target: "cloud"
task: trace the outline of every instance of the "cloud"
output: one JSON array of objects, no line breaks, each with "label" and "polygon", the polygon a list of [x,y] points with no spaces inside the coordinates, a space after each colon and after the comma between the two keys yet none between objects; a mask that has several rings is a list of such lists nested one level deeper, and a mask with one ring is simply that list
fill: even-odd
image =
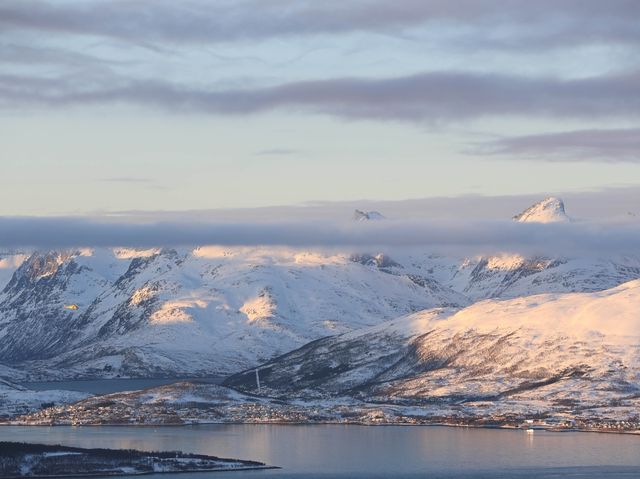
[{"label": "cloud", "polygon": [[543,161],[559,161],[580,162],[595,161],[615,163],[620,162],[640,163],[640,128],[630,128],[628,129],[598,129],[580,130],[503,138],[490,142],[477,145],[467,152],[473,154],[502,155],[517,159],[533,159]]},{"label": "cloud", "polygon": [[[599,0],[539,0],[535,2],[527,0],[406,0],[397,3],[386,0],[360,0],[348,2],[337,0],[219,0],[215,2],[200,0],[112,1],[100,0],[91,2],[77,1],[58,2],[41,0],[5,0],[0,5],[0,30],[21,30],[76,35],[98,36],[137,41],[214,43],[265,39],[292,35],[345,34],[354,32],[391,33],[427,25],[454,25],[466,32],[475,31],[477,37],[489,37],[495,47],[544,48],[572,43],[616,42],[637,44],[640,40],[637,20],[640,16],[640,6],[636,0],[618,0],[610,2]],[[506,27],[507,35],[490,35],[489,32],[500,32],[500,27]]]},{"label": "cloud", "polygon": [[350,219],[354,210],[379,211],[387,218],[404,221],[445,221],[453,219],[457,221],[496,220],[506,220],[546,197],[553,196],[563,198],[569,216],[580,220],[599,222],[617,220],[628,217],[629,211],[640,217],[640,185],[626,185],[570,192],[562,191],[546,191],[535,194],[505,195],[481,195],[441,196],[403,200],[373,200],[309,202],[297,205],[286,205],[252,208],[229,208],[171,211],[121,211],[106,213],[96,213],[101,219],[116,218],[120,221],[133,222],[174,222],[182,220],[206,222],[245,222],[252,223],[281,221],[300,222],[310,221],[331,222]]},{"label": "cloud", "polygon": [[0,61],[6,64],[30,65],[47,64],[56,65],[75,66],[85,68],[91,67],[96,68],[104,64],[120,65],[127,64],[127,62],[110,60],[100,58],[83,53],[77,52],[67,49],[38,47],[8,43],[0,43]]},{"label": "cloud", "polygon": [[122,176],[120,177],[113,177],[101,178],[96,181],[111,183],[144,183],[146,184],[154,182],[151,178],[141,177],[132,177]]},{"label": "cloud", "polygon": [[[94,104],[124,104],[177,112],[198,112],[210,114],[250,114],[279,109],[325,114],[352,119],[428,121],[439,122],[502,115],[526,115],[586,118],[596,115],[638,117],[638,71],[571,80],[545,77],[441,71],[390,78],[339,77],[312,81],[295,81],[253,88],[221,88],[193,82],[192,78],[212,78],[212,69],[206,67],[207,57],[228,58],[218,52],[218,44],[234,49],[233,42],[244,42],[242,47],[258,45],[265,39],[304,35],[313,36],[316,51],[319,35],[347,35],[355,32],[399,36],[422,42],[436,42],[439,56],[474,53],[480,48],[504,48],[519,56],[526,51],[593,43],[640,44],[640,3],[634,0],[603,2],[599,0],[540,0],[536,2],[521,0],[405,0],[396,3],[383,0],[338,1],[284,0],[187,0],[179,2],[164,0],[101,0],[87,1],[7,0],[0,2],[0,58],[10,64],[0,79],[0,109],[84,106]],[[158,55],[131,49],[124,41],[152,48]],[[250,55],[241,57],[250,71],[259,60]],[[166,70],[174,80],[186,71],[183,82],[169,82]],[[171,51],[183,60],[169,61],[166,52]],[[632,59],[630,50],[617,51]]]},{"label": "cloud", "polygon": [[255,153],[258,156],[287,156],[297,154],[300,152],[294,149],[282,148],[273,148],[271,149],[261,150]]},{"label": "cloud", "polygon": [[493,116],[535,116],[565,118],[624,117],[637,118],[640,114],[640,71],[577,79],[562,79],[551,77],[532,78],[512,75],[457,72],[432,72],[385,79],[349,78],[291,82],[269,87],[217,90],[210,90],[156,81],[139,81],[99,76],[95,78],[41,78],[0,75],[0,103],[7,107],[25,106],[68,107],[84,105],[122,103],[160,109],[173,112],[194,112],[222,115],[243,115],[278,110],[290,110],[321,114],[351,119],[397,120],[432,122],[458,121]]},{"label": "cloud", "polygon": [[561,255],[590,255],[637,254],[640,241],[640,223],[621,224],[603,223],[543,224],[526,224],[509,221],[485,221],[465,222],[443,221],[387,221],[367,223],[339,222],[240,223],[168,222],[137,224],[81,218],[0,218],[0,248],[56,248],[126,246],[137,247],[169,247],[202,245],[253,246],[259,245],[310,248],[347,248],[353,250],[389,247],[418,248],[432,252],[444,251],[465,254],[487,254],[507,251],[530,254]]}]

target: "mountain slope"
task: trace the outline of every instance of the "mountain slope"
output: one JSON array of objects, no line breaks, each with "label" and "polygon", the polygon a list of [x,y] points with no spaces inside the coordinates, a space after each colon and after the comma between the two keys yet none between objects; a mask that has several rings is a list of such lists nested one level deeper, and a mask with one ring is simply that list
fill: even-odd
[{"label": "mountain slope", "polygon": [[554,197],[548,197],[531,206],[518,215],[514,216],[514,220],[521,222],[549,223],[564,222],[569,222],[570,220],[565,211],[564,203],[561,199]]},{"label": "mountain slope", "polygon": [[[424,271],[440,283],[463,294],[473,301],[490,298],[512,298],[550,292],[593,292],[608,289],[628,281],[640,278],[640,256],[605,255],[601,257],[558,256],[525,256],[515,253],[504,253],[496,255],[471,257],[455,259],[425,254],[409,255],[393,252],[393,256],[405,267],[410,264],[415,269]],[[564,202],[560,198],[549,197],[531,206],[512,219],[516,221],[542,223],[572,222],[565,212]]]},{"label": "mountain slope", "polygon": [[61,405],[79,401],[88,397],[89,395],[81,392],[57,390],[33,391],[23,387],[4,380],[0,378],[0,418],[11,418],[21,414],[26,414],[31,413],[40,409],[44,406],[49,407],[53,404],[57,405]]},{"label": "mountain slope", "polygon": [[599,258],[523,256],[518,254],[504,254],[504,255],[465,259],[461,263],[449,280],[443,283],[454,289],[459,290],[471,299],[500,298],[512,298],[550,292],[593,292],[611,288],[628,281],[640,278],[640,257],[621,257]]},{"label": "mountain slope", "polygon": [[[335,255],[280,249],[229,249],[210,247],[184,251],[164,250],[139,255],[107,250],[35,254],[19,268],[0,296],[0,360],[48,375],[59,369],[63,375],[120,375],[135,376],[192,374],[207,375],[231,372],[292,349],[316,338],[373,325],[401,314],[443,304],[467,304],[466,298],[433,281],[423,282],[401,273],[392,274],[377,266],[356,261],[349,255]],[[64,309],[68,304],[78,304],[78,311]]]},{"label": "mountain slope", "polygon": [[[27,371],[33,378],[186,376],[228,374],[262,362],[317,339],[373,326],[399,316],[432,307],[457,309],[486,298],[515,298],[534,294],[602,291],[640,277],[640,257],[579,258],[563,257],[530,257],[514,254],[461,258],[436,255],[429,251],[390,248],[380,251],[311,251],[279,247],[229,248],[211,246],[177,250],[93,249],[40,252],[28,256],[15,252],[0,255],[0,265],[7,283],[0,295],[0,360],[14,368]],[[562,201],[550,198],[527,209],[520,220],[541,222],[565,213]]]},{"label": "mountain slope", "polygon": [[[506,410],[514,413],[529,410],[587,412],[599,408],[616,406],[624,409],[629,415],[640,403],[640,284],[637,280],[606,291],[595,293],[547,294],[509,300],[486,300],[460,310],[436,309],[420,312],[367,329],[319,340],[258,367],[263,393],[272,397],[312,399],[348,396],[366,401],[412,405],[439,404],[445,408],[452,404],[479,407],[485,411]],[[228,378],[224,384],[244,392],[256,392],[255,372],[251,370]]]}]

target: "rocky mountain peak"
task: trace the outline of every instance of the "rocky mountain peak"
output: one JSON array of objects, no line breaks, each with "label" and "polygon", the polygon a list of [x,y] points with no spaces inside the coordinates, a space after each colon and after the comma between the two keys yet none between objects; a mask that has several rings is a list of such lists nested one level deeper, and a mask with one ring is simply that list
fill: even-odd
[{"label": "rocky mountain peak", "polygon": [[531,206],[519,214],[513,217],[514,221],[523,222],[546,223],[565,222],[569,222],[570,220],[565,211],[564,203],[560,198],[554,197],[548,197]]},{"label": "rocky mountain peak", "polygon": [[376,211],[370,211],[368,212],[356,209],[353,215],[353,221],[358,221],[381,220],[385,218],[382,214]]}]

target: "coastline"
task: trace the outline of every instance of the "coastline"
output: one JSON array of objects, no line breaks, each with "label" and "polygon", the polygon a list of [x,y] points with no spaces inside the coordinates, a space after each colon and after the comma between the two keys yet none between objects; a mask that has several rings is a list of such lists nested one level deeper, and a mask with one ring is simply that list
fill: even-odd
[{"label": "coastline", "polygon": [[278,466],[274,466],[267,465],[263,466],[252,466],[223,469],[199,469],[175,471],[160,471],[138,472],[108,473],[90,473],[55,475],[42,475],[20,476],[0,476],[1,479],[22,479],[26,478],[33,479],[60,479],[69,478],[100,477],[119,477],[144,476],[158,474],[177,474],[201,472],[218,472],[222,473],[237,472],[244,472],[254,470],[269,470],[282,469]]},{"label": "coastline", "polygon": [[253,460],[227,458],[209,455],[188,453],[168,450],[156,451],[146,451],[123,448],[90,448],[66,446],[59,444],[52,445],[35,442],[22,442],[0,441],[0,478],[5,479],[33,478],[100,477],[140,476],[151,474],[209,472],[223,472],[274,469],[281,468]]},{"label": "coastline", "polygon": [[308,421],[304,422],[270,421],[196,421],[179,424],[175,423],[132,423],[128,424],[120,423],[103,423],[67,424],[58,422],[52,423],[28,423],[12,421],[8,422],[0,422],[0,428],[5,427],[32,427],[36,428],[53,427],[66,427],[97,428],[101,427],[128,428],[181,428],[211,425],[262,425],[285,426],[320,426],[325,425],[371,427],[437,427],[460,428],[489,429],[520,431],[527,433],[534,433],[538,431],[561,433],[577,432],[582,433],[617,434],[625,435],[640,436],[640,430],[615,430],[592,428],[569,428],[552,426],[548,427],[536,427],[532,429],[518,426],[506,425],[459,424],[439,422],[412,423],[394,422],[332,421]]}]

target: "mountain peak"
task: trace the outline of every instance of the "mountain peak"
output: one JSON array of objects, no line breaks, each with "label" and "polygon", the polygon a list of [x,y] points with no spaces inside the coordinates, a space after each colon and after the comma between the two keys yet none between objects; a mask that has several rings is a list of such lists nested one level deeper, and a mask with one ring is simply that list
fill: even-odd
[{"label": "mountain peak", "polygon": [[356,209],[353,215],[353,221],[358,221],[381,220],[385,218],[382,214],[376,211],[370,211],[368,212]]},{"label": "mountain peak", "polygon": [[564,203],[560,198],[552,197],[548,197],[531,206],[519,214],[513,217],[514,220],[521,222],[553,223],[554,222],[568,222],[570,220],[565,211]]}]

